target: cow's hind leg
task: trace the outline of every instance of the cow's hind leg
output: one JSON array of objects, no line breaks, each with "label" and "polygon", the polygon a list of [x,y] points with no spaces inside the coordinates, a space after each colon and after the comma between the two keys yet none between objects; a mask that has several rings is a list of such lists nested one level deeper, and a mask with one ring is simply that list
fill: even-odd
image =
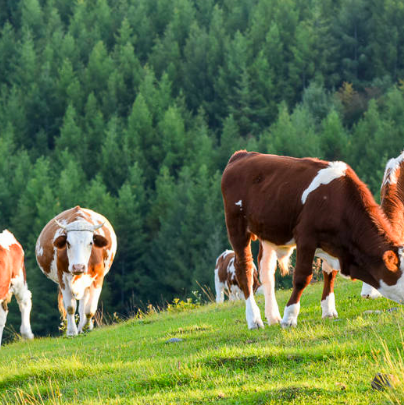
[{"label": "cow's hind leg", "polygon": [[0,345],[1,347],[2,336],[3,332],[6,322],[8,311],[7,305],[7,301],[6,299],[0,301]]},{"label": "cow's hind leg", "polygon": [[30,320],[30,315],[32,307],[32,294],[24,280],[22,276],[12,280],[12,288],[18,303],[21,314],[21,323],[20,332],[22,336],[27,339],[33,339],[34,337],[31,329]]},{"label": "cow's hind leg", "polygon": [[219,303],[223,303],[224,301],[224,295],[225,283],[222,283],[219,278],[218,271],[220,270],[216,269],[215,270],[215,282],[216,298],[216,302]]},{"label": "cow's hind leg", "polygon": [[[93,323],[93,318],[97,310],[99,298],[102,290],[102,284],[98,287],[93,286],[95,285],[91,285],[89,289],[89,297],[84,307],[84,312],[83,321],[84,325],[88,330],[92,330],[94,326]],[[82,322],[80,320],[80,325]]]},{"label": "cow's hind leg", "polygon": [[241,290],[244,295],[246,303],[246,318],[249,329],[264,328],[259,309],[255,301],[253,291],[253,276],[254,266],[252,256],[250,243],[251,239],[251,234],[246,229],[240,234],[240,223],[236,223],[233,228],[231,224],[227,223],[230,241],[235,252],[235,266],[237,279]]},{"label": "cow's hind leg", "polygon": [[285,308],[284,315],[280,325],[284,328],[297,325],[297,320],[300,309],[300,299],[303,291],[310,282],[312,277],[312,263],[314,256],[315,248],[307,245],[300,247],[298,243],[297,248],[296,267],[293,276],[293,289],[292,294]]},{"label": "cow's hind leg", "polygon": [[63,299],[63,304],[65,308],[66,312],[67,323],[67,327],[66,336],[74,336],[78,334],[75,318],[76,308],[76,300],[73,296],[69,288],[67,287],[61,290]]},{"label": "cow's hind leg", "polygon": [[322,318],[337,318],[338,314],[336,310],[335,301],[334,288],[334,284],[338,271],[333,269],[325,260],[323,260],[322,267],[324,279],[324,284],[322,297],[321,302],[322,314]]},{"label": "cow's hind leg", "polygon": [[275,250],[268,243],[260,242],[259,264],[260,272],[260,277],[264,292],[265,300],[265,315],[269,325],[277,324],[281,321],[281,317],[275,295],[275,274],[277,263],[277,259]]},{"label": "cow's hind leg", "polygon": [[79,322],[78,333],[82,333],[85,328],[88,327],[88,322],[87,318],[85,314],[86,307],[88,307],[88,303],[90,298],[90,287],[85,290],[85,291],[82,298],[80,299],[79,304],[79,314],[80,320]]}]

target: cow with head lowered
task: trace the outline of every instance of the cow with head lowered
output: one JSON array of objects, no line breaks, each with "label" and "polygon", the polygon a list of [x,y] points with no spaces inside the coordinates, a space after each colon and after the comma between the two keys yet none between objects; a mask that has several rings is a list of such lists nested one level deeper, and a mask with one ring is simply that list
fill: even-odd
[{"label": "cow with head lowered", "polygon": [[[233,301],[244,298],[243,292],[241,290],[236,276],[234,263],[235,255],[232,250],[226,250],[220,254],[216,261],[216,266],[214,271],[214,275],[216,295],[216,303],[224,303],[224,293],[226,289],[229,297],[229,301]],[[261,285],[259,281],[257,269],[254,264],[253,280],[253,293],[258,293]]]},{"label": "cow with head lowered", "polygon": [[[229,239],[234,249],[236,274],[246,301],[246,317],[249,328],[263,327],[259,309],[252,294],[253,282],[253,264],[250,243],[257,236],[262,246],[262,252],[259,265],[261,282],[263,286],[265,298],[265,314],[270,325],[280,322],[283,327],[296,326],[300,308],[300,299],[304,289],[310,283],[312,276],[312,265],[314,256],[325,259],[330,266],[325,274],[323,294],[321,304],[324,318],[336,316],[333,286],[337,271],[348,277],[361,280],[378,290],[382,295],[399,303],[404,302],[404,261],[402,241],[365,185],[348,165],[342,162],[329,162],[311,158],[296,158],[240,151],[231,157],[224,171],[221,184],[224,203],[225,216]],[[296,264],[293,276],[293,291],[281,319],[275,296],[274,275],[277,261],[285,267],[293,249],[297,249]]]},{"label": "cow with head lowered", "polygon": [[[39,267],[46,276],[59,285],[62,301],[60,306],[67,312],[67,336],[73,336],[87,328],[91,330],[93,326],[93,317],[96,311],[105,275],[109,272],[117,250],[117,238],[111,225],[105,217],[91,210],[77,206],[59,214],[45,226],[38,238],[36,246],[36,257]],[[76,301],[79,300],[79,324],[78,329],[75,321]]]},{"label": "cow with head lowered", "polygon": [[[381,188],[380,192],[381,200],[381,207],[390,222],[393,229],[397,232],[400,239],[404,244],[404,151],[396,158],[392,158],[387,162]],[[374,299],[382,296],[375,288],[363,282],[363,285],[361,293],[362,297]]]},{"label": "cow with head lowered", "polygon": [[0,346],[8,312],[8,305],[13,294],[15,295],[18,303],[21,314],[21,323],[20,332],[22,336],[27,339],[34,339],[30,324],[30,314],[32,306],[31,292],[29,291],[26,280],[26,275],[24,263],[24,252],[21,245],[15,238],[13,234],[5,229],[0,235]]}]

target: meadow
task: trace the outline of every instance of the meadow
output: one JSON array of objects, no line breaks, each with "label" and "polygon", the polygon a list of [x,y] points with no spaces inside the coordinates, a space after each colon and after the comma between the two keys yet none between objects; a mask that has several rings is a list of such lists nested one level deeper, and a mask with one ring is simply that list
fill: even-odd
[{"label": "meadow", "polygon": [[[297,328],[283,330],[278,326],[267,327],[263,330],[247,330],[244,302],[211,303],[204,305],[194,305],[180,301],[170,306],[169,310],[145,314],[141,317],[97,328],[90,333],[73,338],[40,338],[31,342],[17,341],[3,346],[0,351],[0,404],[196,404],[207,403],[230,404],[367,404],[400,403],[404,397],[403,362],[400,358],[403,348],[403,309],[385,298],[372,301],[360,298],[361,283],[337,278],[336,296],[339,318],[322,320],[320,305],[322,282],[314,283],[307,288],[302,298],[302,307]],[[378,391],[371,388],[371,382],[377,372],[392,374],[396,377],[395,388]],[[290,296],[290,290],[277,291],[278,301],[282,309]],[[264,296],[258,296],[257,300],[263,314]],[[172,338],[183,339],[177,342],[169,343]]]}]

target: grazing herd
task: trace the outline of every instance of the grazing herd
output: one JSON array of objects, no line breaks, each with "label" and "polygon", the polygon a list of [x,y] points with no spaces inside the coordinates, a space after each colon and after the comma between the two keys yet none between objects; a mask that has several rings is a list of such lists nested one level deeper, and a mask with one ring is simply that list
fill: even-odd
[{"label": "grazing herd", "polygon": [[[225,217],[229,240],[234,250],[226,250],[217,258],[214,274],[217,303],[224,302],[225,289],[230,300],[244,299],[246,303],[246,318],[249,329],[264,327],[254,294],[262,290],[265,297],[265,315],[269,325],[280,323],[282,327],[296,326],[302,293],[312,278],[314,256],[321,258],[324,283],[321,305],[323,318],[337,317],[334,292],[334,281],[338,271],[343,276],[364,281],[361,296],[369,298],[386,297],[401,304],[404,300],[404,153],[388,162],[381,187],[381,206],[377,205],[368,189],[349,166],[342,162],[328,162],[312,158],[303,159],[241,151],[237,151],[230,159],[221,178]],[[67,336],[74,336],[86,329],[92,329],[104,278],[111,268],[117,250],[117,238],[111,225],[105,217],[93,211],[76,206],[59,214],[46,224],[38,238],[35,249],[37,262],[42,272],[59,286],[59,309],[67,318]],[[21,314],[21,335],[29,340],[34,337],[30,327],[31,295],[27,285],[23,249],[10,231],[6,230],[0,234],[0,344],[8,312],[7,305],[14,293],[18,302]],[[288,272],[290,258],[295,248],[297,252],[292,293],[281,318],[275,295],[275,270],[279,264],[282,276]],[[259,239],[258,271],[253,262],[250,243]],[[79,326],[75,323],[76,301],[79,301]]]}]

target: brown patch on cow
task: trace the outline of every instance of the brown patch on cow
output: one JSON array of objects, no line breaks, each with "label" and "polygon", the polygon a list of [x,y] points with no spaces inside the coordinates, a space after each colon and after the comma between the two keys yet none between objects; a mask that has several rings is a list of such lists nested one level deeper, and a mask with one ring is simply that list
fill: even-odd
[{"label": "brown patch on cow", "polygon": [[69,315],[73,315],[74,313],[75,312],[73,307],[69,306],[67,308],[67,312]]},{"label": "brown patch on cow", "polygon": [[11,244],[8,250],[0,246],[0,300],[7,299],[9,292],[11,284],[11,280],[21,274],[21,271],[24,267],[24,253],[22,248],[20,244]]},{"label": "brown patch on cow", "polygon": [[58,309],[60,313],[61,317],[63,320],[65,319],[67,314],[64,306],[62,293],[60,287],[58,290]]}]

